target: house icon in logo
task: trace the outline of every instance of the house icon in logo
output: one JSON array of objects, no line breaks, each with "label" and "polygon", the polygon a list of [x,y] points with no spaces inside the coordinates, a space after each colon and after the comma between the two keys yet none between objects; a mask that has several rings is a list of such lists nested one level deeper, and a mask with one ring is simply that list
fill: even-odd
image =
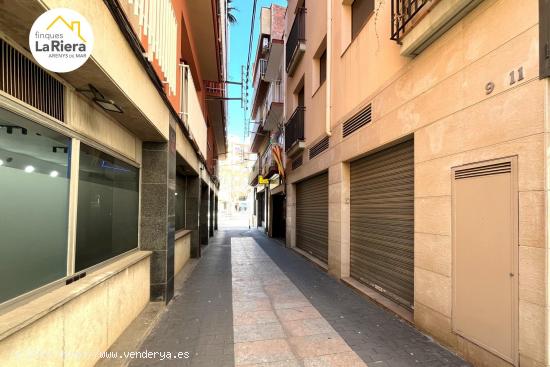
[{"label": "house icon in logo", "polygon": [[87,43],[87,42],[83,37],[81,34],[81,26],[80,21],[74,21],[70,23],[65,20],[63,16],[60,15],[55,18],[53,22],[51,22],[47,28],[47,30],[50,30],[56,23],[61,22],[68,28],[73,32],[77,31],[76,32],[77,36],[85,43]]}]

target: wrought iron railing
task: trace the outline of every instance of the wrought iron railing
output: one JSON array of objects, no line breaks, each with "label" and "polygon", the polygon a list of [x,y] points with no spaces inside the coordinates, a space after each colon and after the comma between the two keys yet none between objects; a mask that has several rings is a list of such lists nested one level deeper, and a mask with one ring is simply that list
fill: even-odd
[{"label": "wrought iron railing", "polygon": [[285,126],[285,152],[288,152],[293,146],[296,142],[304,140],[304,127],[305,107],[298,106],[288,121]]},{"label": "wrought iron railing", "polygon": [[305,41],[305,22],[306,8],[300,8],[297,12],[289,35],[286,41],[286,69],[288,70],[290,64],[294,55],[295,51],[299,46],[301,42]]},{"label": "wrought iron railing", "polygon": [[414,19],[425,5],[426,5],[433,0],[391,0],[391,39],[400,42],[402,37],[410,27],[409,26]]}]

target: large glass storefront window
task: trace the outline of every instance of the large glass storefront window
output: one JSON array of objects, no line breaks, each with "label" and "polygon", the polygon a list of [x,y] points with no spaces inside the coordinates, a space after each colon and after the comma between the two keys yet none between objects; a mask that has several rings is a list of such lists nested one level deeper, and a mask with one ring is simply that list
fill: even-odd
[{"label": "large glass storefront window", "polygon": [[139,184],[139,172],[137,168],[87,145],[81,144],[80,159],[77,222],[77,228],[75,258],[75,267],[76,272],[138,247]]},{"label": "large glass storefront window", "polygon": [[71,146],[70,139],[60,134],[24,119],[0,108],[0,303],[67,276],[67,241],[70,164]]}]

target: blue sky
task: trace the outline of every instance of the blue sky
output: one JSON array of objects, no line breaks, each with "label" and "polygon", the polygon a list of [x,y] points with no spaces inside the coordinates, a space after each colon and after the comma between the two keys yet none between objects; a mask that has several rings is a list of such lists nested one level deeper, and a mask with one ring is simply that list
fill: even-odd
[{"label": "blue sky", "polygon": [[[239,10],[234,13],[237,18],[238,23],[230,26],[229,63],[228,68],[229,80],[234,81],[240,81],[241,77],[241,65],[246,65],[247,61],[249,42],[249,37],[253,7],[253,0],[233,0],[232,5]],[[228,134],[237,136],[242,138],[245,131],[245,124],[243,111],[240,101],[228,101]],[[252,45],[251,64],[253,63],[258,39],[259,25],[259,17],[261,7],[269,7],[272,3],[287,6],[287,0],[257,0],[256,19]],[[236,85],[228,85],[229,97],[240,97],[240,86]],[[253,95],[253,90],[250,86],[249,91],[249,105]],[[253,82],[251,79],[249,85]]]}]

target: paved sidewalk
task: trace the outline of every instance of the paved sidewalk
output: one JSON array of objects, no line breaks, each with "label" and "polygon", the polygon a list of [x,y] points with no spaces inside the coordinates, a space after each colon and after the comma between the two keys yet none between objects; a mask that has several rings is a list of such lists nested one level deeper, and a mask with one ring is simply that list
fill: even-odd
[{"label": "paved sidewalk", "polygon": [[162,360],[158,357],[153,359],[135,359],[130,366],[230,367],[234,366],[231,267],[231,253],[230,242],[232,237],[238,237],[244,230],[219,231],[215,237],[210,239],[210,244],[206,249],[196,267],[180,289],[175,289],[175,298],[171,301],[159,322],[142,346],[141,351],[158,352],[170,352],[174,355],[179,352],[188,352],[191,358],[185,359]]},{"label": "paved sidewalk", "polygon": [[316,266],[295,252],[283,247],[280,243],[269,238],[257,231],[250,231],[250,235],[273,261],[306,297],[320,314],[324,317],[354,351],[370,367],[397,367],[412,366],[435,367],[461,367],[470,365],[460,358],[434,342],[410,325],[393,314],[361,296],[345,285],[330,277]]},{"label": "paved sidewalk", "polygon": [[236,366],[266,366],[310,367],[321,366],[362,367],[366,366],[340,336],[257,244],[253,238],[232,238],[233,316]]},{"label": "paved sidewalk", "polygon": [[220,230],[207,248],[205,254],[187,280],[176,292],[176,298],[172,301],[141,349],[151,352],[189,352],[189,358],[176,360],[144,359],[134,360],[130,366],[257,367],[341,367],[468,366],[465,362],[437,344],[391,313],[362,297],[315,266],[301,256],[255,230],[233,229]]}]

